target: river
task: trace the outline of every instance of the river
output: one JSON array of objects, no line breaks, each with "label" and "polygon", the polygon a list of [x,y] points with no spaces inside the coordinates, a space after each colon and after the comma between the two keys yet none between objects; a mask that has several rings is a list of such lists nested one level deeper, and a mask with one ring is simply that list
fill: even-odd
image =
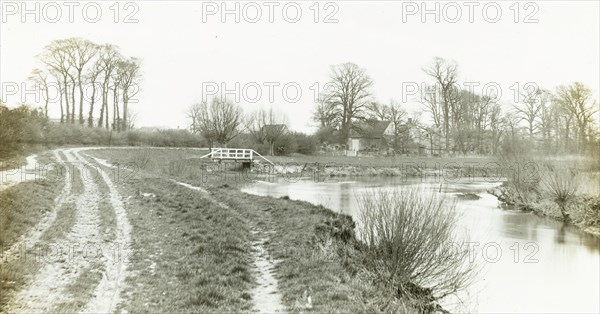
[{"label": "river", "polygon": [[[451,297],[441,301],[444,307],[454,312],[507,313],[600,313],[600,239],[557,221],[521,211],[501,208],[497,198],[485,191],[501,184],[497,182],[487,182],[485,178],[466,178],[458,182],[441,184],[433,179],[426,181],[419,179],[409,180],[392,177],[379,178],[354,178],[334,179],[329,182],[317,182],[305,178],[292,181],[281,178],[271,178],[267,181],[257,181],[243,186],[242,191],[252,194],[277,197],[286,196],[296,200],[302,200],[325,206],[339,212],[351,215],[358,221],[357,196],[368,189],[379,188],[393,188],[397,186],[419,186],[432,193],[444,193],[446,197],[456,199],[459,213],[458,228],[468,236],[474,256],[482,268],[473,284],[457,297]],[[481,198],[469,200],[457,196],[463,193],[475,193]]]}]

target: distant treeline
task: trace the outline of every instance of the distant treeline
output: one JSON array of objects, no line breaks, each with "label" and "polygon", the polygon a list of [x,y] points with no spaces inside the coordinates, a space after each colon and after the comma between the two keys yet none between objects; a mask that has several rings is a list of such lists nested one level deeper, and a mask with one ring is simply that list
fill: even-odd
[{"label": "distant treeline", "polygon": [[[436,58],[422,70],[430,80],[415,88],[414,101],[421,103],[421,110],[409,116],[405,102],[399,100],[401,95],[387,103],[375,100],[373,88],[374,82],[365,69],[353,63],[346,63],[332,66],[328,87],[322,94],[313,114],[313,119],[319,126],[318,136],[323,142],[346,144],[349,132],[366,120],[390,121],[394,127],[392,147],[400,151],[404,143],[413,141],[433,151],[439,151],[445,154],[470,154],[491,155],[504,154],[525,149],[533,149],[552,154],[571,153],[585,154],[598,149],[600,134],[598,130],[598,103],[590,88],[579,82],[557,87],[554,91],[529,83],[510,91],[514,94],[507,104],[500,103],[501,90],[481,88],[479,82],[460,82],[457,62]],[[410,119],[413,123],[412,128],[406,127]]]},{"label": "distant treeline", "polygon": [[[192,133],[188,130],[169,129],[165,130],[152,129],[148,130],[140,129],[134,129],[118,132],[108,129],[95,127],[91,128],[75,124],[58,123],[49,121],[41,110],[22,105],[12,109],[8,108],[0,100],[0,158],[13,154],[25,145],[41,144],[50,146],[57,145],[128,146],[188,147],[210,147],[210,143],[203,137]],[[273,143],[275,155],[288,155],[294,153],[310,154],[315,152],[316,146],[316,141],[315,137],[295,132],[288,132],[278,137]],[[269,143],[257,143],[251,134],[242,133],[229,143],[228,147],[237,147],[252,148],[262,154],[269,154],[271,146]]]},{"label": "distant treeline", "polygon": [[41,66],[33,70],[29,78],[41,94],[43,101],[43,115],[48,117],[48,108],[50,104],[60,106],[60,123],[66,123],[84,125],[91,127],[102,127],[119,131],[132,128],[132,114],[128,105],[133,102],[135,96],[139,91],[139,82],[141,78],[141,71],[140,60],[123,56],[119,51],[119,47],[111,44],[97,44],[86,39],[78,38],[70,38],[51,41],[38,56]]},{"label": "distant treeline", "polygon": [[25,145],[41,144],[46,145],[86,145],[137,146],[141,145],[150,146],[183,147],[205,147],[207,143],[204,139],[185,130],[155,130],[151,131],[139,130],[130,130],[119,132],[96,127],[90,128],[83,126],[50,122],[41,111],[24,105],[11,109],[0,102],[0,158],[20,150]]}]

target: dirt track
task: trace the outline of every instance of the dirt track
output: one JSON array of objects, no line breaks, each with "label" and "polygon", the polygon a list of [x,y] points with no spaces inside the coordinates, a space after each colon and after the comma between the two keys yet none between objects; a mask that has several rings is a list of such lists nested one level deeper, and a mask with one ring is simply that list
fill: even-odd
[{"label": "dirt track", "polygon": [[[80,154],[83,149],[63,149],[54,151],[54,156],[60,164],[75,165],[83,183],[83,194],[73,195],[71,180],[72,171],[65,167],[65,187],[55,202],[54,210],[31,232],[11,248],[25,245],[29,248],[40,242],[40,236],[45,230],[52,229],[56,219],[56,214],[61,205],[69,199],[73,199],[76,206],[76,217],[75,224],[60,243],[42,243],[61,250],[52,258],[42,258],[40,270],[34,275],[26,286],[13,299],[5,310],[10,313],[17,312],[49,312],[58,305],[75,301],[81,302],[83,300],[71,300],[65,289],[76,281],[83,271],[102,272],[102,278],[99,283],[93,290],[92,297],[88,300],[84,300],[85,304],[82,311],[88,313],[101,313],[114,312],[119,301],[127,271],[128,259],[130,255],[130,228],[120,195],[107,172]],[[110,204],[116,218],[115,236],[112,241],[103,241],[100,226],[98,204],[102,198],[109,198]],[[98,183],[103,182],[108,188],[110,195],[102,195],[99,190]]]},{"label": "dirt track", "polygon": [[[64,166],[64,188],[55,200],[53,210],[6,252],[7,260],[18,261],[19,247],[32,248],[36,245],[60,247],[59,253],[52,257],[40,259],[38,270],[27,278],[26,285],[10,298],[6,307],[0,313],[37,313],[53,311],[62,311],[88,313],[107,313],[122,312],[126,304],[120,304],[126,293],[125,280],[136,276],[129,267],[132,250],[132,228],[128,220],[123,198],[113,179],[115,167],[105,160],[87,155],[85,151],[99,148],[72,148],[68,149],[58,149],[52,152],[58,164]],[[253,273],[258,283],[251,291],[253,302],[253,312],[269,313],[286,311],[273,273],[274,265],[264,246],[270,235],[268,231],[254,226],[252,230]],[[74,222],[62,239],[46,241],[42,235],[46,232],[56,229],[62,218],[58,211],[66,203],[74,204]],[[225,209],[228,205],[216,200],[205,189],[180,182],[173,182],[199,193],[205,198]],[[111,222],[113,231],[110,237],[106,234],[106,221],[102,222],[101,211],[111,210],[114,218]],[[101,201],[109,205],[104,207],[100,206]],[[78,294],[74,290],[85,291]]]}]

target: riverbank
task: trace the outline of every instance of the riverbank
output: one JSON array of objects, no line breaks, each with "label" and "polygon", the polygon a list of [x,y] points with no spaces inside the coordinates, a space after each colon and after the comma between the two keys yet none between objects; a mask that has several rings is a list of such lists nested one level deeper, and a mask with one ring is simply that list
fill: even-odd
[{"label": "riverbank", "polygon": [[[513,206],[518,209],[528,211],[543,217],[547,217],[564,222],[564,218],[557,204],[551,200],[547,199],[542,199],[538,196],[522,197],[522,193],[519,193],[513,189],[507,187],[507,183],[503,183],[503,185],[487,192],[497,197],[499,201],[506,205]],[[570,219],[567,223],[571,224],[584,232],[600,237],[600,196],[578,195],[574,199],[567,207],[567,209]],[[538,192],[531,192],[530,194],[535,194]]]},{"label": "riverbank", "polygon": [[[432,310],[436,307],[427,294],[409,299],[399,297],[395,289],[381,286],[363,264],[365,255],[354,234],[355,224],[350,216],[338,214],[327,208],[304,202],[291,200],[287,197],[277,198],[250,195],[240,191],[240,187],[249,181],[240,179],[240,172],[221,168],[210,171],[202,167],[205,163],[196,159],[187,158],[189,152],[163,151],[152,153],[131,151],[100,150],[88,152],[92,156],[100,158],[103,162],[125,164],[134,162],[141,168],[136,168],[136,173],[124,187],[138,191],[129,204],[140,211],[155,207],[158,200],[162,204],[161,214],[171,218],[169,203],[182,208],[192,207],[187,215],[195,215],[200,210],[205,217],[215,217],[200,238],[193,237],[193,245],[203,247],[202,252],[208,259],[213,253],[210,247],[223,247],[223,243],[211,243],[210,230],[223,230],[238,239],[236,252],[244,257],[236,259],[244,261],[239,267],[255,274],[252,258],[259,242],[260,255],[272,264],[271,269],[283,304],[289,312],[398,312]],[[252,281],[234,284],[238,289],[233,294],[252,302],[257,283]],[[152,292],[143,289],[143,285],[139,288],[134,286],[132,294],[137,298],[152,299]],[[140,229],[144,241],[151,237],[155,246],[165,241],[163,233],[151,235]],[[211,199],[214,207],[188,203],[190,196],[201,199]],[[173,197],[169,191],[174,182],[180,183],[176,190],[188,188],[189,193]],[[222,302],[216,302],[212,306],[201,309],[213,311],[222,310]],[[145,307],[151,311],[165,309],[161,307]],[[231,225],[229,214],[234,217],[235,226]],[[242,309],[253,306],[246,303]],[[165,246],[180,246],[173,243]],[[137,224],[133,221],[134,232]],[[150,214],[147,219],[154,220]]]},{"label": "riverbank", "polygon": [[[67,149],[59,154],[62,158],[79,160],[89,173],[96,167],[107,176],[89,176],[77,170],[65,177],[73,176],[76,180],[68,186],[66,194],[55,199],[61,187],[44,181],[20,184],[0,193],[11,193],[25,204],[24,209],[37,211],[37,207],[26,205],[35,199],[27,196],[44,188],[44,209],[57,215],[37,242],[43,246],[63,246],[80,231],[86,217],[92,219],[96,209],[102,215],[110,213],[112,218],[97,217],[97,232],[120,235],[119,221],[123,219],[131,224],[131,244],[121,249],[131,249],[133,253],[122,256],[128,259],[127,270],[116,277],[122,284],[116,286],[120,302],[110,305],[119,311],[138,312],[232,312],[267,311],[274,308],[282,308],[290,312],[432,312],[439,309],[424,288],[410,298],[399,296],[396,289],[380,285],[363,262],[366,257],[354,235],[354,223],[349,216],[341,215],[323,207],[284,198],[259,197],[242,193],[236,184],[224,184],[219,176],[202,177],[195,163],[181,157],[182,151],[163,151],[152,154],[131,150],[79,150]],[[94,303],[94,293],[102,282],[116,278],[111,271],[114,265],[105,260],[106,253],[94,258],[81,260],[78,256],[66,263],[60,259],[33,258],[22,264],[21,255],[4,263],[2,270],[3,310],[26,309],[31,304],[44,304],[54,309],[78,311]],[[58,265],[82,270],[49,282],[35,282],[40,278],[51,278],[54,273],[45,271]],[[41,216],[34,217],[7,239],[39,229]],[[96,196],[110,201],[102,206],[83,201],[83,193],[96,190]],[[44,298],[36,298],[34,303],[23,303],[28,297],[51,286],[56,288]],[[124,165],[133,161],[141,164],[137,167],[119,168],[116,163]],[[96,276],[103,268],[108,273],[106,278]],[[79,245],[93,245],[81,238]],[[109,192],[107,186],[119,193]]]},{"label": "riverbank", "polygon": [[433,158],[407,159],[397,159],[385,162],[379,161],[362,164],[341,159],[335,162],[331,161],[309,161],[302,163],[294,161],[284,161],[280,159],[272,164],[264,162],[254,162],[251,171],[261,175],[273,175],[291,178],[300,177],[322,178],[351,177],[369,176],[374,177],[378,176],[383,177],[391,176],[395,177],[422,178],[437,178],[453,181],[463,178],[482,177],[498,180],[500,172],[497,164],[489,159],[477,162],[469,161],[460,161],[456,159],[452,161]]}]

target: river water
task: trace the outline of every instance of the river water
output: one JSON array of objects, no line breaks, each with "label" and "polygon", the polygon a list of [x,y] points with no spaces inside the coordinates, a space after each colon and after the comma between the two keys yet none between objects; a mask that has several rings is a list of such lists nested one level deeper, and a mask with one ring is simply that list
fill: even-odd
[{"label": "river water", "polygon": [[[482,268],[474,282],[456,297],[450,297],[442,301],[444,307],[454,312],[500,313],[600,313],[600,239],[557,221],[521,211],[501,208],[497,198],[485,191],[501,184],[497,182],[488,182],[483,178],[467,178],[460,182],[440,184],[432,179],[425,181],[421,179],[410,180],[391,177],[387,178],[367,178],[335,179],[330,182],[317,182],[306,178],[292,181],[281,178],[271,178],[267,181],[258,181],[245,185],[242,190],[247,193],[275,197],[288,196],[292,199],[306,201],[325,206],[339,212],[351,215],[358,221],[357,196],[369,189],[378,188],[391,189],[397,186],[418,186],[431,193],[444,193],[446,197],[457,201],[457,208],[460,214],[457,228],[469,237],[474,257]],[[480,199],[468,200],[458,196],[463,193],[476,193]]]}]

